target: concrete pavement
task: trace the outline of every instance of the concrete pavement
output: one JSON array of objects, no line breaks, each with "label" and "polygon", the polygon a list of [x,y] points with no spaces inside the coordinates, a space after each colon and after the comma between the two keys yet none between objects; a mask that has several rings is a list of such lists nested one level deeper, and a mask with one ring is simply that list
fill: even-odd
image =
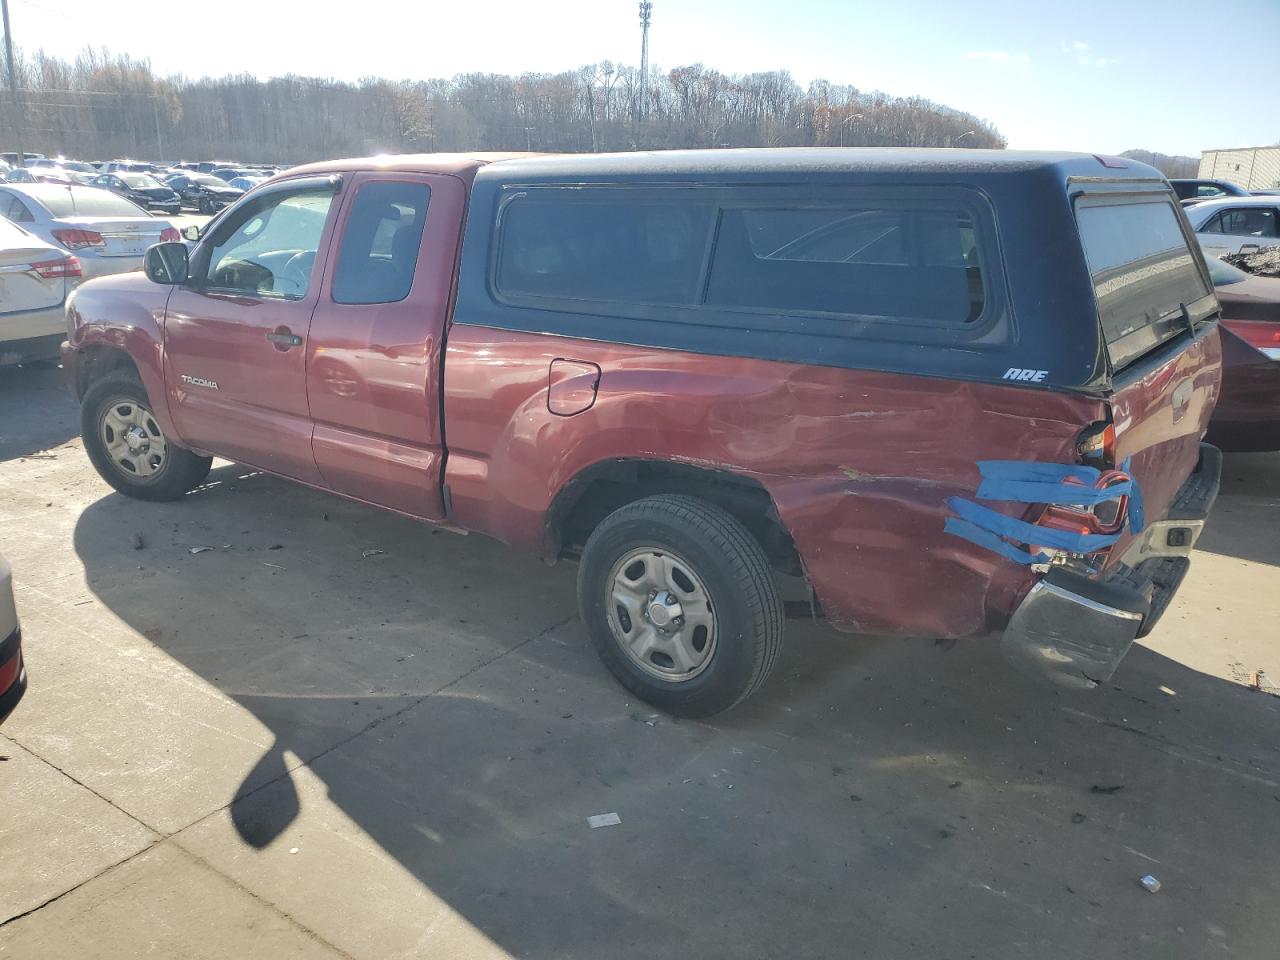
[{"label": "concrete pavement", "polygon": [[[0,550],[13,562],[32,688],[0,737],[0,956],[22,957],[739,957],[1261,957],[1275,952],[1280,894],[1280,699],[1250,688],[1280,677],[1275,624],[1280,614],[1280,456],[1228,457],[1225,488],[1184,589],[1155,635],[1134,651],[1106,690],[1070,695],[1029,684],[1003,664],[989,640],[944,644],[851,638],[793,619],[779,671],[758,698],[713,722],[677,722],[628,699],[590,653],[575,613],[572,567],[549,568],[481,538],[456,536],[226,465],[180,504],[141,504],[116,495],[92,472],[75,437],[75,412],[50,371],[0,371]],[[621,823],[592,830],[587,817],[614,811]],[[1164,883],[1154,896],[1137,884],[1149,872]]]}]

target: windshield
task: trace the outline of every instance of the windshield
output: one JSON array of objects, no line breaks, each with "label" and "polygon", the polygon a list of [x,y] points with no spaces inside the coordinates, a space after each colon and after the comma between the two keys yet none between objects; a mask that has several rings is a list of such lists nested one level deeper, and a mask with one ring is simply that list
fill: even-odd
[{"label": "windshield", "polygon": [[57,218],[76,216],[131,217],[148,216],[145,212],[129,201],[115,194],[96,188],[68,188],[63,191],[46,193],[40,196],[39,201]]},{"label": "windshield", "polygon": [[210,187],[225,188],[227,184],[218,178],[208,174],[194,174],[189,178],[195,183]]},{"label": "windshield", "polygon": [[1207,258],[1207,264],[1211,279],[1215,286],[1224,286],[1240,282],[1251,276],[1246,272],[1229,264],[1218,258]]},{"label": "windshield", "polygon": [[74,161],[64,161],[61,165],[66,169],[80,172],[91,173],[96,173],[96,171],[88,162]]}]

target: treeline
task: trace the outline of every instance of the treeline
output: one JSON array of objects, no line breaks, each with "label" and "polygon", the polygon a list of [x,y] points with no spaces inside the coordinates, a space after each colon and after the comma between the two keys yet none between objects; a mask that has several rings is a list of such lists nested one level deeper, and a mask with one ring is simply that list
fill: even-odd
[{"label": "treeline", "polygon": [[508,150],[583,152],[675,147],[868,145],[1002,147],[1007,143],[993,125],[970,114],[916,97],[900,98],[817,80],[804,89],[785,70],[732,76],[698,64],[665,71],[653,69],[645,85],[637,68],[605,62],[558,74],[463,74],[448,80],[392,81],[372,77],[353,82],[291,76],[263,80],[247,75],[194,79],[156,76],[147,61],[90,49],[71,62],[45,55],[17,56],[22,119],[6,96],[0,116],[6,151],[20,128],[23,150],[93,159],[128,157],[155,159],[230,158],[244,161],[287,162],[380,152]]}]

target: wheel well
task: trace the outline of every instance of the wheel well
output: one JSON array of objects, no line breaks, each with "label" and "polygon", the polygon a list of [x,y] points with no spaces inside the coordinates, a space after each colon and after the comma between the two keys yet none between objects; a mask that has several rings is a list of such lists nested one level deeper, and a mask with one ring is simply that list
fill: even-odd
[{"label": "wheel well", "polygon": [[136,365],[127,352],[116,347],[97,345],[90,345],[80,350],[76,370],[76,394],[78,399],[82,398],[92,383],[110,373],[117,371],[127,372],[140,380]]},{"label": "wheel well", "polygon": [[626,459],[597,464],[575,477],[559,492],[548,513],[544,556],[576,558],[593,530],[609,513],[632,501],[657,494],[676,493],[699,497],[720,506],[741,522],[762,546],[776,571],[793,576],[804,576],[803,567],[790,535],[778,515],[770,495],[758,481],[727,471],[671,462]]}]

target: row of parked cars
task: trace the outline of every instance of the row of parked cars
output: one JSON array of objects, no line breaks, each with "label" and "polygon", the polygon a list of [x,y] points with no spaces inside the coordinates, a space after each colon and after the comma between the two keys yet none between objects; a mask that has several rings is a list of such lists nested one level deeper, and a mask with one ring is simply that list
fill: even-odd
[{"label": "row of parked cars", "polygon": [[21,166],[12,166],[6,158],[16,159],[16,154],[0,154],[0,183],[48,183],[100,187],[124,196],[144,209],[175,215],[185,207],[210,215],[279,171],[273,167],[249,166],[212,161],[184,162],[170,166],[144,161],[121,160],[95,163],[30,155]]}]

